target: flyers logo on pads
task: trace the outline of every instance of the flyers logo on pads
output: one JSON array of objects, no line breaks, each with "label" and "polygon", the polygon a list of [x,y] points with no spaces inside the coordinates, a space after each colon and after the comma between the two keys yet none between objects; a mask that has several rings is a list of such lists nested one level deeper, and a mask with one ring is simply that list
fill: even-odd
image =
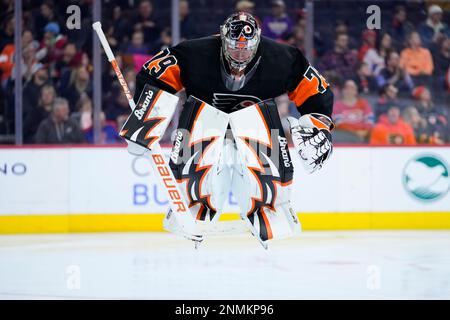
[{"label": "flyers logo on pads", "polygon": [[256,103],[263,101],[257,97],[248,95],[231,94],[219,93],[214,93],[212,105],[217,108],[224,111],[227,110],[226,112],[231,112],[239,110],[252,105]]}]

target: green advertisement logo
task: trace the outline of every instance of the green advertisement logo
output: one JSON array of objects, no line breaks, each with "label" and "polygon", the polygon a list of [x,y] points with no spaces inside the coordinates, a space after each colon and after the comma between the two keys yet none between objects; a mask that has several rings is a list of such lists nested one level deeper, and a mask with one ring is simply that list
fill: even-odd
[{"label": "green advertisement logo", "polygon": [[440,157],[433,155],[418,155],[407,163],[404,169],[403,176],[403,185],[408,193],[415,198],[422,201],[435,201],[445,196],[448,192],[450,188],[449,166]]}]

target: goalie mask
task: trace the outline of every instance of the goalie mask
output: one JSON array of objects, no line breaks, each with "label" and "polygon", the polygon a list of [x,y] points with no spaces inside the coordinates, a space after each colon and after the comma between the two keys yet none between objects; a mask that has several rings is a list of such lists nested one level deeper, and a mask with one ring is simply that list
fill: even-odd
[{"label": "goalie mask", "polygon": [[222,43],[222,73],[223,79],[227,88],[233,91],[239,90],[248,81],[258,65],[259,59],[254,65],[251,70],[241,75],[232,75],[231,69],[237,74],[242,73],[256,55],[260,39],[261,30],[257,22],[253,16],[247,13],[241,12],[230,15],[220,28],[220,32]]}]

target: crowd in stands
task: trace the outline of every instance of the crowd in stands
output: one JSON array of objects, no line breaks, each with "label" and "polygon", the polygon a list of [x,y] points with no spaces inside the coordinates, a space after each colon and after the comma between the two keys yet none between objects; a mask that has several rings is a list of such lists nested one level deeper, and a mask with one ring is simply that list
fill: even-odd
[{"label": "crowd in stands", "polygon": [[[383,21],[381,30],[372,30],[354,21],[350,1],[339,12],[337,2],[324,0],[315,2],[313,63],[331,84],[335,97],[333,117],[336,124],[334,141],[340,143],[401,144],[444,144],[450,142],[450,30],[449,26],[450,8],[445,1],[393,1],[383,12]],[[92,1],[23,0],[22,66],[23,88],[23,135],[25,143],[93,143],[93,82],[91,17]],[[110,0],[103,3],[102,22],[103,28],[131,90],[135,89],[135,75],[142,65],[159,51],[171,45],[170,1],[154,0]],[[275,40],[305,50],[308,16],[303,1],[264,0],[212,1],[211,8],[201,9],[206,4],[205,0],[180,0],[179,14],[182,40],[214,34],[225,17],[234,10],[247,11],[254,14],[262,27],[262,34]],[[1,9],[0,18],[0,136],[14,133],[14,0],[0,0]],[[102,111],[100,116],[102,125],[101,143],[120,143],[117,133],[129,114],[128,103],[106,59],[102,59]],[[66,7],[76,3],[81,9],[81,31],[66,28]],[[298,115],[297,110],[286,97],[279,97],[277,101],[283,122],[288,115]],[[335,20],[321,21],[320,15],[328,13],[336,14]]]}]

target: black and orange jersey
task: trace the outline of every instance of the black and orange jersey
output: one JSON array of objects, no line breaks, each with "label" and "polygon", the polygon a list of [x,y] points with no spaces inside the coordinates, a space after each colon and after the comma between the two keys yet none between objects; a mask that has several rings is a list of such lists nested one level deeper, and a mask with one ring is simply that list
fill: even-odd
[{"label": "black and orange jersey", "polygon": [[[171,93],[175,93],[184,88],[187,96],[191,95],[226,112],[231,112],[264,100],[271,99],[286,93],[296,105],[301,114],[316,112],[331,116],[333,100],[333,95],[328,83],[313,66],[311,66],[300,50],[294,47],[276,42],[266,37],[262,37],[254,61],[261,57],[259,64],[256,71],[247,83],[239,91],[230,91],[223,82],[221,74],[221,40],[218,35],[198,39],[185,41],[175,46],[162,51],[157,54],[143,66],[137,77],[136,97],[138,97],[143,87],[146,83],[160,88]],[[251,69],[251,65],[246,68]]]}]

